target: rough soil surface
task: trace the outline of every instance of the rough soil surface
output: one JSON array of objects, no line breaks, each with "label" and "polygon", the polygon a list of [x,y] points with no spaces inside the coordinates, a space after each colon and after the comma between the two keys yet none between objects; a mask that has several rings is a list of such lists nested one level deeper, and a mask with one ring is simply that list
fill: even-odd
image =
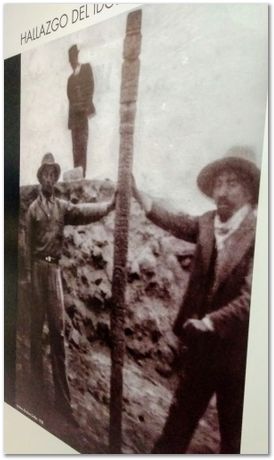
[{"label": "rough soil surface", "polygon": [[[63,271],[63,282],[66,312],[66,341],[68,365],[68,376],[71,389],[73,409],[80,428],[73,428],[58,414],[53,405],[54,393],[50,360],[50,351],[47,324],[44,328],[44,351],[45,389],[40,393],[44,403],[44,412],[38,416],[36,408],[31,406],[31,386],[29,359],[29,321],[28,294],[24,278],[24,239],[26,210],[37,193],[37,186],[29,186],[21,188],[21,210],[19,244],[20,249],[19,262],[20,267],[17,348],[17,405],[33,419],[81,453],[108,453],[108,445],[110,358],[110,306],[113,248],[114,212],[97,223],[85,226],[65,226],[65,243],[61,264]],[[177,381],[177,375],[168,376],[166,371],[173,360],[178,348],[177,340],[171,331],[171,326],[179,307],[187,284],[194,247],[169,235],[152,224],[146,219],[138,204],[132,200],[129,242],[126,322],[124,331],[126,342],[126,355],[124,371],[123,408],[123,453],[149,453],[163,426]],[[58,195],[75,203],[108,200],[113,192],[113,183],[106,181],[80,181],[58,184],[57,191]],[[219,444],[218,425],[214,401],[212,401],[196,432],[189,448],[189,453],[217,453]]]}]

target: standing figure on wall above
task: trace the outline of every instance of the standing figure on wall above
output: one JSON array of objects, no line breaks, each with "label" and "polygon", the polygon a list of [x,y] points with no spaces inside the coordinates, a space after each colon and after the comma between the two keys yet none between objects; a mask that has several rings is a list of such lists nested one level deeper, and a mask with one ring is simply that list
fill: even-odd
[{"label": "standing figure on wall above", "polygon": [[95,108],[93,103],[94,85],[94,79],[92,69],[90,63],[80,64],[78,59],[79,51],[77,45],[74,45],[69,48],[69,61],[73,70],[67,82],[67,94],[69,102],[69,108],[68,127],[71,131],[73,152],[73,157],[74,167],[79,167],[80,165],[83,169],[83,176],[86,177],[87,153],[87,148],[89,129],[88,119],[95,114]]}]

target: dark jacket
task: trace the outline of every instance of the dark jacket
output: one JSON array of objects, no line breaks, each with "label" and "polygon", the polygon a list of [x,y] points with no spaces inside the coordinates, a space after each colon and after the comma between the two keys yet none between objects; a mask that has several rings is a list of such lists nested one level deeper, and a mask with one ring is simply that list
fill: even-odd
[{"label": "dark jacket", "polygon": [[69,107],[68,128],[72,129],[79,126],[87,120],[87,117],[95,113],[95,108],[93,103],[94,83],[93,73],[90,64],[82,64],[78,75],[71,74],[68,79],[67,86],[67,94],[69,101]]},{"label": "dark jacket", "polygon": [[28,210],[27,215],[27,269],[31,268],[32,260],[36,258],[40,259],[49,256],[58,259],[62,256],[64,237],[64,225],[86,225],[99,220],[109,213],[109,202],[95,203],[83,203],[75,205],[67,201],[56,198],[52,198],[52,208],[49,214],[44,206],[41,194],[33,201]]},{"label": "dark jacket", "polygon": [[240,226],[229,238],[229,244],[224,255],[222,262],[217,268],[213,267],[215,246],[214,227],[214,220],[215,212],[209,212],[199,217],[191,217],[184,214],[177,214],[171,213],[158,206],[154,205],[148,216],[150,220],[179,238],[196,244],[196,249],[188,287],[173,327],[174,332],[177,336],[181,336],[184,322],[190,318],[201,318],[208,315],[213,322],[215,329],[221,355],[223,356],[226,368],[236,373],[244,368],[248,329],[250,303],[256,219],[253,210],[249,213]]}]

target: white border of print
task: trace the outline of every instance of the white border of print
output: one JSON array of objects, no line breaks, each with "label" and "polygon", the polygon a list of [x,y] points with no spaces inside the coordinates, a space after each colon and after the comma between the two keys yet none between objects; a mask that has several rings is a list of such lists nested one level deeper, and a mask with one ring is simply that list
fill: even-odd
[{"label": "white border of print", "polygon": [[[268,269],[267,265],[268,255],[268,166],[268,119],[266,119],[266,129],[263,156],[262,173],[255,259],[251,311],[253,303],[260,302],[261,314],[251,315],[250,324],[246,393],[243,424],[242,453],[250,454],[254,452],[259,454],[267,453],[268,447],[268,356],[267,352],[268,340],[268,322],[267,311]],[[37,454],[56,455],[64,454],[65,458],[75,452],[61,441],[16,411],[6,404],[4,404],[5,413],[4,417],[5,431],[5,453],[12,454],[27,454],[27,459],[30,452]],[[46,8],[63,9],[62,3],[71,9],[73,4],[62,2],[55,3],[49,2],[27,4],[18,0],[16,5],[10,1],[5,2],[7,8],[23,8],[24,13],[19,15],[21,27],[23,20],[29,19],[26,13],[26,6],[31,7],[39,4]],[[122,9],[108,10],[107,19],[137,6],[135,2],[128,0],[124,2],[118,2]],[[15,40],[15,22],[13,24],[11,37],[5,36],[5,48],[9,42]],[[2,58],[16,54],[16,48],[9,44],[14,52],[6,50]],[[97,16],[98,23],[107,18],[102,14]],[[14,426],[17,426],[16,441],[16,447],[14,440]],[[66,28],[65,35],[77,29]],[[0,455],[3,459],[3,437],[2,439]],[[189,3],[211,3],[199,0]],[[3,184],[3,162],[0,171]],[[167,3],[165,2],[155,2],[151,0],[143,3]],[[1,203],[1,214],[3,223],[3,203]],[[0,428],[3,428],[3,421],[1,417]],[[243,2],[241,3],[259,3],[253,1]],[[3,387],[2,378],[1,383],[2,396],[3,394]],[[3,321],[0,333],[3,334]],[[1,75],[3,89],[3,72]],[[37,456],[32,454],[30,458],[34,458]],[[238,3],[236,0],[228,3]],[[1,123],[3,138],[3,123]],[[60,37],[55,34],[54,39]],[[1,244],[3,249],[3,238]],[[1,268],[3,275],[3,264]],[[0,13],[3,15],[3,8]],[[3,90],[1,94],[3,99]]]}]

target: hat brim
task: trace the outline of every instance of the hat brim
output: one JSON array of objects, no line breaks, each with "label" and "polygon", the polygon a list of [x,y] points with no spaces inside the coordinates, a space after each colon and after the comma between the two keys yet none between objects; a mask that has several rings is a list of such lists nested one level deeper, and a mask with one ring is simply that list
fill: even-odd
[{"label": "hat brim", "polygon": [[208,165],[204,168],[202,170],[198,176],[197,181],[198,186],[203,193],[208,197],[212,198],[213,192],[216,176],[225,170],[234,170],[237,174],[242,175],[248,178],[247,185],[249,188],[252,195],[252,199],[253,203],[258,203],[258,197],[260,178],[260,171],[258,167],[252,161],[246,160],[242,158],[232,157],[227,157],[213,162]]},{"label": "hat brim", "polygon": [[37,177],[40,183],[41,183],[41,176],[44,169],[49,167],[53,167],[55,169],[56,177],[56,182],[58,181],[61,173],[61,169],[59,164],[57,163],[52,163],[50,164],[42,164],[39,168],[37,172]]}]

